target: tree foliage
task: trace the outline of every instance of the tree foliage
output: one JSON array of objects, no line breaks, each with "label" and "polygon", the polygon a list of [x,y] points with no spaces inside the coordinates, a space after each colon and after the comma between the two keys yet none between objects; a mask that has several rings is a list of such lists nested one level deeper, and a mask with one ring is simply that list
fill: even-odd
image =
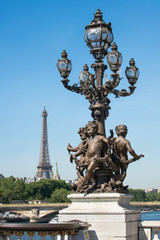
[{"label": "tree foliage", "polygon": [[141,202],[152,201],[160,201],[160,193],[156,192],[151,192],[147,193],[143,190],[139,189],[133,190],[135,189],[129,189],[129,192],[133,197],[131,201]]},{"label": "tree foliage", "polygon": [[38,181],[30,183],[24,183],[26,182],[22,179],[16,179],[12,176],[8,178],[3,178],[0,182],[0,201],[3,203],[10,203],[14,200],[24,200],[22,201],[29,200],[42,200],[50,201],[50,197],[52,200],[54,191],[59,189],[63,189],[66,191],[59,191],[62,193],[63,197],[59,198],[61,202],[65,201],[62,199],[68,199],[64,197],[71,189],[71,185],[62,180],[51,180],[45,179]]},{"label": "tree foliage", "polygon": [[67,189],[62,188],[60,189],[56,189],[52,194],[51,199],[50,197],[50,202],[57,203],[62,203],[71,202],[67,197],[68,194],[69,196],[70,191],[65,190]]}]

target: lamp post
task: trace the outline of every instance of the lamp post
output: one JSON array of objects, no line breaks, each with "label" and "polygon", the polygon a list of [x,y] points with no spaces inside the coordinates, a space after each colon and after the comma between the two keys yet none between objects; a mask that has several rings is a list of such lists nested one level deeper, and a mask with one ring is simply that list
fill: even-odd
[{"label": "lamp post", "polygon": [[[125,74],[127,78],[130,85],[129,88],[129,92],[125,89],[119,90],[117,88],[122,78],[120,77],[119,70],[121,66],[122,62],[122,54],[118,52],[118,48],[115,42],[113,42],[113,35],[111,25],[111,23],[106,24],[102,18],[102,14],[99,9],[98,9],[94,15],[94,19],[90,24],[85,27],[85,31],[84,38],[88,47],[90,48],[90,52],[93,56],[95,58],[95,62],[91,66],[94,70],[94,74],[89,73],[89,67],[85,64],[82,71],[80,72],[79,81],[77,84],[69,85],[68,77],[72,69],[72,65],[71,61],[67,58],[67,54],[64,49],[61,55],[62,58],[57,62],[57,66],[59,71],[62,78],[62,82],[65,88],[73,92],[79,93],[85,96],[86,99],[89,100],[90,105],[89,109],[91,110],[93,119],[98,123],[98,129],[99,133],[105,135],[105,127],[104,120],[108,117],[110,108],[110,101],[107,94],[111,93],[115,95],[115,97],[124,97],[129,96],[134,93],[135,88],[135,84],[139,76],[139,69],[135,66],[135,62],[133,58],[129,61],[130,66],[126,67]],[[102,60],[106,57],[110,69],[112,72],[110,79],[103,83],[104,72],[109,67]],[[111,46],[111,52],[108,51]]]}]

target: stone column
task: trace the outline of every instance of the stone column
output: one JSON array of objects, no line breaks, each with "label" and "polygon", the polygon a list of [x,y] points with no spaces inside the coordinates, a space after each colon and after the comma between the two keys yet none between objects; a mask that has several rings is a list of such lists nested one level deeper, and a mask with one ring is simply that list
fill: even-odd
[{"label": "stone column", "polygon": [[71,199],[72,203],[69,207],[64,209],[59,212],[59,221],[79,220],[85,222],[87,222],[92,225],[89,229],[90,240],[138,240],[138,221],[140,221],[140,211],[133,209],[135,208],[129,204],[130,200],[132,196],[128,194],[112,193],[100,193],[82,194],[77,193],[71,194],[67,198]]}]

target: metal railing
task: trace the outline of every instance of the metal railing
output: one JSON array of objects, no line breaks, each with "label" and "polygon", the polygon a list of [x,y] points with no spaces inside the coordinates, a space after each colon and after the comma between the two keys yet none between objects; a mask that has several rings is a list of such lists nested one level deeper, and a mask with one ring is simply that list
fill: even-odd
[{"label": "metal railing", "polygon": [[139,229],[139,240],[158,240],[160,239],[159,235],[160,237],[160,221],[142,221],[141,223],[140,221],[138,225]]},{"label": "metal railing", "polygon": [[28,238],[26,239],[33,240],[35,235],[39,235],[41,240],[44,240],[46,236],[48,238],[46,239],[55,240],[74,240],[77,238],[78,234],[82,240],[89,240],[89,235],[87,230],[90,225],[86,223],[78,221],[68,221],[70,222],[60,223],[55,223],[47,224],[35,223],[17,224],[11,223],[13,224],[5,223],[1,223],[0,226],[0,240],[11,240],[13,235],[17,236],[17,240],[24,240],[23,235],[28,236]]}]

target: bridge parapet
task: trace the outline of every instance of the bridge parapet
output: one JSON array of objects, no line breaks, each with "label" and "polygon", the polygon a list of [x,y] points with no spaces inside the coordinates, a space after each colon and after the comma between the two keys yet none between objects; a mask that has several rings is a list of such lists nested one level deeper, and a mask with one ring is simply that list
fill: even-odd
[{"label": "bridge parapet", "polygon": [[89,235],[87,230],[90,225],[87,223],[82,222],[78,221],[70,221],[70,222],[51,224],[4,224],[0,224],[0,240],[4,240],[6,239],[11,240],[11,237],[13,234],[17,236],[17,240],[21,240],[21,239],[25,232],[27,232],[28,237],[29,235],[30,240],[33,240],[33,236],[37,234],[41,236],[41,240],[44,240],[44,237],[49,235],[51,238],[51,240],[56,240],[58,236],[58,240],[64,240],[64,237],[67,236],[69,240],[89,240]]},{"label": "bridge parapet", "polygon": [[69,206],[67,205],[69,204],[6,204],[0,206],[0,212],[10,212],[23,215],[29,217],[31,222],[49,222],[57,213],[58,215],[59,210],[61,210]]},{"label": "bridge parapet", "polygon": [[4,204],[0,205],[0,212],[5,212],[9,211],[8,212],[13,210],[20,211],[18,210],[22,211],[26,211],[30,210],[34,208],[39,208],[39,210],[61,210],[69,206],[71,204],[69,203],[51,203],[47,204],[49,203],[44,204],[40,203],[42,204],[36,203],[38,204]]}]

